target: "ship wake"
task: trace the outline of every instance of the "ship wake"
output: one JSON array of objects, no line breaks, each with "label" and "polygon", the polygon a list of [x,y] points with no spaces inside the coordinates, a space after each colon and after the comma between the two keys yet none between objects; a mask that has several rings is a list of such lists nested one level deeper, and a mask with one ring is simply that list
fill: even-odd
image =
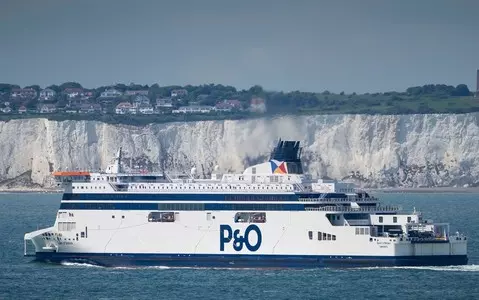
[{"label": "ship wake", "polygon": [[353,268],[359,270],[420,270],[431,271],[454,272],[479,272],[479,265],[463,265],[459,266],[406,266],[384,267],[367,267]]}]

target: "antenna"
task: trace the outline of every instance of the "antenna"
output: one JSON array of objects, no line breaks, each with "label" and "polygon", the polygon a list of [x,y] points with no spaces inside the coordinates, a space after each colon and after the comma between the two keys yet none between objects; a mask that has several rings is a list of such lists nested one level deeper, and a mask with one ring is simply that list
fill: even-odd
[{"label": "antenna", "polygon": [[479,69],[477,70],[476,81],[476,87],[475,98],[479,98]]}]

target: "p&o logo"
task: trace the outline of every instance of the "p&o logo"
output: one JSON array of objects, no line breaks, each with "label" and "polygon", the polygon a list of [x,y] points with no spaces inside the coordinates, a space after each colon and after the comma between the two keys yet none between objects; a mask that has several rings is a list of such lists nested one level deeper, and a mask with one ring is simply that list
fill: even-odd
[{"label": "p&o logo", "polygon": [[[241,251],[244,245],[249,251],[255,252],[260,248],[262,241],[262,235],[260,230],[257,225],[251,224],[245,230],[243,236],[240,229],[232,230],[231,226],[227,225],[220,225],[220,251],[224,251],[226,244],[233,242],[233,249],[236,251]],[[256,242],[254,242],[254,234],[251,238],[251,234],[254,230],[256,237]]]}]

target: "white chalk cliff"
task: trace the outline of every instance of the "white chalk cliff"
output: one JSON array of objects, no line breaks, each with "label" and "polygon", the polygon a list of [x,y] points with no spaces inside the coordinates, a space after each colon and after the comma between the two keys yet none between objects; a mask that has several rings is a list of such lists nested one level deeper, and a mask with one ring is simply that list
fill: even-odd
[{"label": "white chalk cliff", "polygon": [[246,166],[266,159],[279,138],[301,140],[303,147],[303,160],[306,172],[319,176],[340,179],[348,178],[357,180],[364,186],[372,187],[465,186],[479,185],[479,113],[466,114],[378,116],[349,115],[290,116],[239,121],[216,121],[181,123],[155,124],[143,127],[113,125],[92,121],[69,121],[57,122],[39,118],[0,122],[0,187],[45,187],[49,185],[50,172],[54,170],[104,169],[120,146],[125,150],[125,164],[172,172],[181,172],[196,167],[200,175],[208,176],[216,164],[224,171],[241,171]]}]

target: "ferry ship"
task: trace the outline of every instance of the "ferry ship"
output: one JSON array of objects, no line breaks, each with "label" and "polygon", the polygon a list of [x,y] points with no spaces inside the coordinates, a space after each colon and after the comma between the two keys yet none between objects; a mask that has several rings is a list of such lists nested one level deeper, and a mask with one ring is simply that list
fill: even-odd
[{"label": "ferry ship", "polygon": [[300,141],[279,141],[268,161],[248,167],[240,174],[221,174],[217,166],[209,179],[198,179],[193,168],[191,174],[175,176],[162,173],[124,171],[121,147],[112,164],[103,172],[54,171],[53,176],[64,192],[54,225],[25,234],[25,256],[34,256],[36,260],[57,263],[70,261],[111,267],[120,266],[221,267],[232,268],[290,268],[461,265],[467,264],[467,237],[457,232],[450,236],[448,223],[437,223],[423,217],[420,212],[403,213],[399,207],[381,204],[378,199],[359,189],[352,183],[314,178],[302,172]]}]

